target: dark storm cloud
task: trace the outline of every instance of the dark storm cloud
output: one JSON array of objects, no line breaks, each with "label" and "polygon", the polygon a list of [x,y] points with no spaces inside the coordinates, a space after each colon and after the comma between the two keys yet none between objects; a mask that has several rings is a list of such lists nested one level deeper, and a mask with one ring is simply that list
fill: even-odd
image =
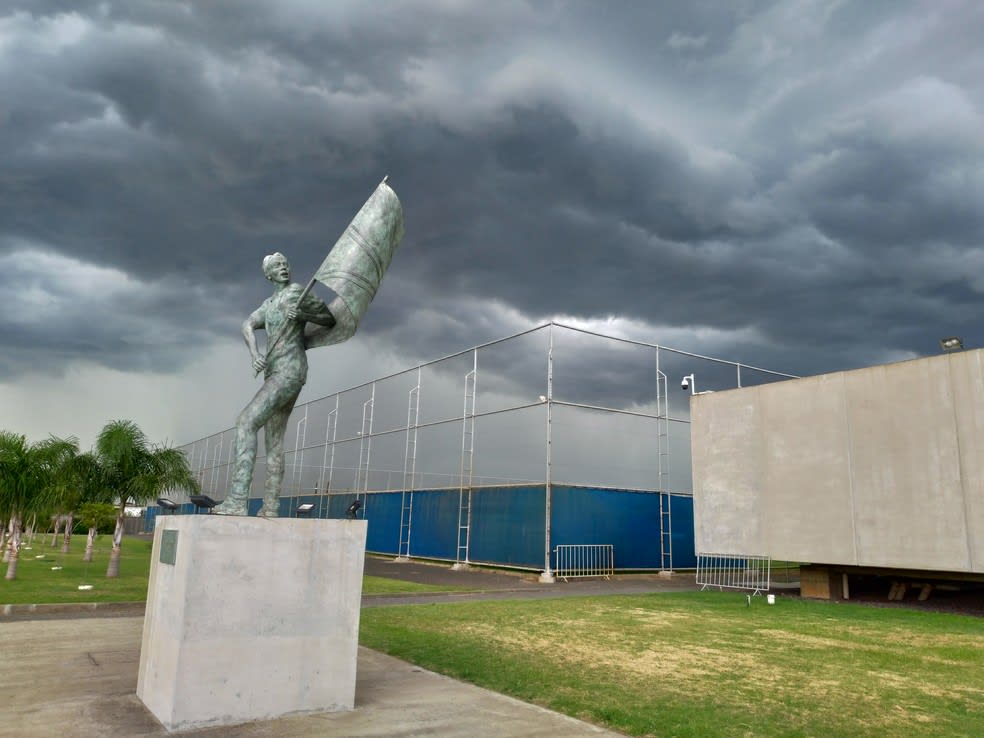
[{"label": "dark storm cloud", "polygon": [[[274,248],[289,254],[298,280],[305,280],[384,173],[404,203],[407,237],[362,328],[419,361],[504,335],[560,314],[587,321],[616,316],[650,329],[649,341],[679,336],[678,346],[805,374],[932,352],[939,335],[960,333],[969,345],[984,345],[978,317],[984,289],[984,180],[982,12],[976,4],[761,2],[613,5],[584,2],[464,4],[433,1],[381,3],[30,3],[0,19],[0,257],[54,255],[131,279],[139,288],[72,295],[82,308],[43,325],[20,321],[0,329],[6,350],[0,370],[6,378],[28,370],[38,344],[54,372],[83,357],[120,368],[178,368],[202,345],[228,335],[267,292],[257,264]],[[61,281],[32,271],[39,300],[55,299]],[[0,275],[6,295],[28,278],[8,270]]]}]

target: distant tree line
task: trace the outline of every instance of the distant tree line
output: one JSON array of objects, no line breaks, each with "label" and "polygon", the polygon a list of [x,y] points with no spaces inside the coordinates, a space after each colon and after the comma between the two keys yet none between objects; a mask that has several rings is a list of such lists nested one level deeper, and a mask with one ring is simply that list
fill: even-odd
[{"label": "distant tree line", "polygon": [[97,529],[116,522],[106,577],[118,577],[126,505],[143,504],[172,489],[183,489],[193,493],[200,489],[184,454],[176,449],[150,443],[141,429],[131,420],[114,420],[104,426],[92,451],[80,452],[76,438],[61,439],[54,437],[30,443],[24,435],[0,429],[0,545],[7,568],[5,580],[15,579],[23,534],[27,531],[34,534],[38,520],[53,520],[55,537],[64,525],[62,552],[68,553],[75,520],[79,520],[89,529],[83,561],[91,561]]}]

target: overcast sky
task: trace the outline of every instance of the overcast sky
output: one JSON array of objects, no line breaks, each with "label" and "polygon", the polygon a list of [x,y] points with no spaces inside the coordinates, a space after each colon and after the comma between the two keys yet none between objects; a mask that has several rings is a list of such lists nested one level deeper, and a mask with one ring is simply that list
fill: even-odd
[{"label": "overcast sky", "polygon": [[0,285],[8,308],[0,327],[0,426],[33,437],[77,435],[85,448],[110,418],[131,417],[155,439],[180,444],[229,426],[256,387],[238,326],[270,291],[259,269],[263,255],[280,249],[305,283],[369,193],[386,173],[404,205],[406,236],[358,334],[343,346],[312,350],[312,373],[301,401],[557,318],[581,326],[799,374],[811,374],[937,353],[941,336],[961,335],[968,347],[984,347],[984,3],[951,1],[463,2],[454,0],[257,2],[33,2],[0,4]]}]

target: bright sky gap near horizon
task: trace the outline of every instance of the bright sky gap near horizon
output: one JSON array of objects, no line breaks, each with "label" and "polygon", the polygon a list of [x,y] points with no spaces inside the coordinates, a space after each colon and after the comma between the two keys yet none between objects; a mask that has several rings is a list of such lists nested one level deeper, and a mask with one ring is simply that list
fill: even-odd
[{"label": "bright sky gap near horizon", "polygon": [[804,376],[937,353],[941,337],[959,334],[968,348],[984,347],[984,49],[984,5],[977,2],[836,1],[639,3],[410,0],[403,2],[0,2],[0,278],[9,308],[0,330],[0,427],[37,437],[76,435],[86,449],[106,421],[131,417],[155,440],[184,443],[228,427],[257,387],[238,325],[271,291],[259,268],[263,255],[282,250],[304,284],[384,174],[403,202],[407,234],[357,335],[343,346],[313,350],[305,401],[551,320]]}]

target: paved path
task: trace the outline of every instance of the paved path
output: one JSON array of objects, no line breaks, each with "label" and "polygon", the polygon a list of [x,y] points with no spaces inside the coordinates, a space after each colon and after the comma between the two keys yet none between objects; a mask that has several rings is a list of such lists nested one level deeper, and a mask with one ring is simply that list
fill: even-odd
[{"label": "paved path", "polygon": [[[143,618],[140,604],[92,608],[66,607],[12,608],[0,617],[0,738],[119,736],[164,736],[169,735],[135,696]],[[559,738],[585,736],[618,736],[613,732],[443,676],[365,648],[359,648],[355,710],[296,717],[180,733],[191,736],[373,736],[377,737],[438,736],[453,738]],[[543,584],[535,576],[482,570],[452,571],[445,565],[395,562],[389,559],[367,557],[364,573],[436,585],[458,584],[478,591],[465,593],[363,597],[364,606],[496,598],[524,598],[637,593],[694,588],[693,576],[635,576]]]},{"label": "paved path", "polygon": [[[160,736],[169,735],[135,696],[143,617],[116,617],[0,622],[0,649],[3,655],[0,671],[0,736],[14,738],[64,738]],[[179,733],[184,736],[358,736],[362,737],[445,736],[452,738],[476,738],[480,736],[511,736],[537,738],[618,735],[592,725],[430,672],[371,650],[360,648],[354,711],[338,713],[324,713]]]},{"label": "paved path", "polygon": [[609,579],[600,578],[561,580],[552,583],[541,583],[537,574],[525,572],[482,569],[452,570],[449,565],[413,562],[399,562],[393,559],[370,556],[365,561],[364,574],[434,585],[438,587],[452,585],[466,587],[471,591],[430,594],[368,595],[363,597],[363,607],[370,607],[397,604],[423,604],[435,602],[499,599],[527,599],[620,594],[639,594],[674,591],[692,591],[697,589],[693,573],[676,573],[671,576],[652,574],[618,575]]}]

